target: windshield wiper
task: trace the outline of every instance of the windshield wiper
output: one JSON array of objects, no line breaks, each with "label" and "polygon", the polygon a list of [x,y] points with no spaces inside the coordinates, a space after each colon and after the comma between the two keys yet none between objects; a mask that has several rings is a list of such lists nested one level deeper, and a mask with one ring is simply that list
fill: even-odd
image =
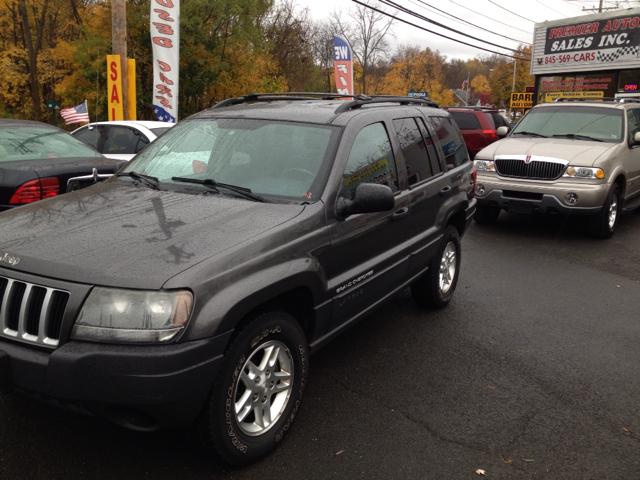
[{"label": "windshield wiper", "polygon": [[159,182],[158,178],[151,176],[138,173],[134,171],[127,172],[120,172],[116,174],[118,177],[123,176],[128,176],[137,180],[141,180],[149,186],[156,190],[160,190]]},{"label": "windshield wiper", "polygon": [[589,140],[601,142],[604,142],[604,140],[584,135],[576,134],[554,134],[553,137],[574,138],[576,139]]},{"label": "windshield wiper", "polygon": [[521,131],[517,132],[512,133],[512,135],[525,135],[539,137],[544,138],[548,138],[547,136],[537,133],[533,132]]},{"label": "windshield wiper", "polygon": [[253,194],[251,190],[247,188],[217,182],[213,179],[200,179],[181,177],[171,177],[171,180],[181,182],[192,183],[204,185],[214,189],[218,192],[218,188],[225,188],[245,197],[260,202],[265,202],[265,199],[259,195]]}]

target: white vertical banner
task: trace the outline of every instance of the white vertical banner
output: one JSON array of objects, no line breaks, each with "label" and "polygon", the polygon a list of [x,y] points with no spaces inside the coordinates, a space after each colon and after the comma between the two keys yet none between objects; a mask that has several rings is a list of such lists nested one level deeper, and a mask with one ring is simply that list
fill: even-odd
[{"label": "white vertical banner", "polygon": [[179,45],[180,5],[179,0],[151,0],[150,29],[153,53],[153,104],[154,112],[159,121],[176,123],[178,116],[179,70]]}]

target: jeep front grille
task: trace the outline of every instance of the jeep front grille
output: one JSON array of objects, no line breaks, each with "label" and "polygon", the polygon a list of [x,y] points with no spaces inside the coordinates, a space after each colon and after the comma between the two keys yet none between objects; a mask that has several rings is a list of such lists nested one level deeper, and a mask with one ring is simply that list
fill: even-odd
[{"label": "jeep front grille", "polygon": [[495,157],[495,165],[497,173],[502,176],[528,179],[555,180],[561,176],[568,162],[560,159],[551,159],[547,157],[541,157],[520,155],[506,156],[500,156]]},{"label": "jeep front grille", "polygon": [[58,346],[63,317],[69,297],[69,292],[15,280],[0,276],[0,336],[46,346]]}]

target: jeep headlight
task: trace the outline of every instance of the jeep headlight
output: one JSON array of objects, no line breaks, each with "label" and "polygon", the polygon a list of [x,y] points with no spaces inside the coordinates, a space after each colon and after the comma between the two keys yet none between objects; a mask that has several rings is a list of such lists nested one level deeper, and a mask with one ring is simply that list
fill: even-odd
[{"label": "jeep headlight", "polygon": [[474,164],[477,170],[480,171],[488,171],[492,172],[495,171],[495,166],[493,161],[487,160],[474,160]]},{"label": "jeep headlight", "polygon": [[149,291],[96,287],[90,293],[82,308],[71,334],[71,339],[112,343],[165,343],[174,339],[183,329],[191,314],[193,303],[193,295],[188,291]]},{"label": "jeep headlight", "polygon": [[605,174],[603,170],[599,168],[572,166],[568,166],[562,177],[575,178],[592,178],[603,179],[605,178]]}]

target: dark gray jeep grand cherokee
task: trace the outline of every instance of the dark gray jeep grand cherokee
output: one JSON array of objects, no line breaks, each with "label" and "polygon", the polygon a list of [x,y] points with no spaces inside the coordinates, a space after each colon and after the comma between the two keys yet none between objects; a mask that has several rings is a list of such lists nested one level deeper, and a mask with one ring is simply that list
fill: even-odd
[{"label": "dark gray jeep grand cherokee", "polygon": [[254,94],[225,101],[185,120],[158,139],[108,182],[0,214],[0,390],[30,395],[52,403],[103,416],[123,426],[139,430],[192,426],[209,449],[228,463],[242,465],[255,461],[277,445],[298,413],[309,371],[309,354],[409,285],[418,304],[441,308],[451,300],[460,269],[460,239],[473,217],[475,173],[459,131],[447,113],[420,99],[357,96],[346,101],[328,93],[319,98],[300,95]]}]

